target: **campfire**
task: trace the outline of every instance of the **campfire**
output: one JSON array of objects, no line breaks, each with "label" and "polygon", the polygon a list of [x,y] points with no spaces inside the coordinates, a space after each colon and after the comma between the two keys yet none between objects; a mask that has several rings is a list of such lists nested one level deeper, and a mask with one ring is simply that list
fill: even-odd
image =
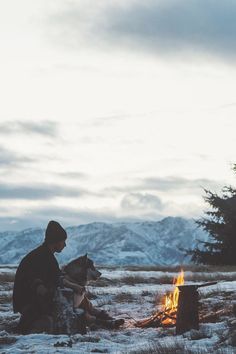
[{"label": "campfire", "polygon": [[199,329],[199,324],[198,301],[199,295],[197,289],[200,287],[208,286],[216,284],[218,282],[210,282],[202,284],[184,285],[184,273],[182,269],[177,278],[173,281],[174,288],[172,292],[165,295],[163,308],[158,312],[148,318],[141,320],[136,322],[136,326],[141,328],[154,327],[172,327],[176,326],[176,334],[181,334],[191,329]]},{"label": "campfire", "polygon": [[174,278],[173,282],[174,288],[173,292],[169,294],[165,295],[164,302],[165,302],[164,306],[163,313],[162,325],[171,326],[176,324],[176,317],[178,305],[179,295],[179,290],[177,286],[185,284],[184,283],[184,272],[182,269],[181,271],[177,278]]},{"label": "campfire", "polygon": [[177,277],[178,278],[174,278],[173,283],[174,288],[173,291],[165,295],[163,301],[163,308],[158,312],[148,318],[138,321],[136,324],[137,327],[143,327],[141,328],[150,327],[160,327],[158,326],[167,327],[172,327],[176,325],[176,320],[178,304],[179,296],[179,290],[177,286],[185,284],[184,283],[184,272],[182,269],[181,271]]}]

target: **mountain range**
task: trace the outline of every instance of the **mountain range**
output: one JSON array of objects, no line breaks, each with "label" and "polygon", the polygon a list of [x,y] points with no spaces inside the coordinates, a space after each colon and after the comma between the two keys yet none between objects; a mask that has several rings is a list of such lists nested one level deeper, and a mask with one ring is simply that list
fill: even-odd
[{"label": "mountain range", "polygon": [[[177,217],[166,217],[160,221],[156,221],[109,223],[98,222],[65,228],[68,235],[67,246],[62,253],[56,255],[60,264],[65,263],[74,258],[86,253],[98,264],[103,265],[166,265],[185,264],[190,262],[189,256],[186,257],[185,253],[182,249],[187,249],[192,248],[197,244],[198,240],[207,240],[207,235],[202,229],[198,228],[194,220]],[[17,232],[4,232],[0,233],[0,264],[18,264],[24,255],[43,242],[45,229],[37,228],[32,228]]]}]

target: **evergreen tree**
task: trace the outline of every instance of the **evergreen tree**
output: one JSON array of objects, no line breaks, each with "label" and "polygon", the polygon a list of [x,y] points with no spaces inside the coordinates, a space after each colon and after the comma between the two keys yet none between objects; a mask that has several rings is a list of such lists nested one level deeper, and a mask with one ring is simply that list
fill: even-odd
[{"label": "evergreen tree", "polygon": [[[206,196],[205,194],[204,200],[211,206],[211,210],[205,212],[205,217],[202,218],[196,221],[198,225],[210,234],[208,242],[202,242],[203,247],[187,252],[192,255],[192,260],[198,263],[208,264],[235,265],[236,263],[236,189],[230,186],[225,186],[222,190],[221,196],[205,189]],[[236,164],[233,169],[236,173]]]}]

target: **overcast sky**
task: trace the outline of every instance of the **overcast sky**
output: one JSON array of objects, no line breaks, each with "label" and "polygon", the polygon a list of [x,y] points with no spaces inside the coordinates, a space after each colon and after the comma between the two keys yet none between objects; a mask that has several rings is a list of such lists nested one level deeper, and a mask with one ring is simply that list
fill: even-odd
[{"label": "overcast sky", "polygon": [[203,187],[218,193],[224,185],[234,184],[235,180],[231,167],[236,161],[235,153],[236,109],[236,2],[228,0],[56,0],[0,0],[0,225],[0,230],[18,230],[30,227],[45,227],[50,219],[58,220],[63,226],[74,225],[96,221],[158,220],[166,216],[200,217],[207,206],[203,202]]}]

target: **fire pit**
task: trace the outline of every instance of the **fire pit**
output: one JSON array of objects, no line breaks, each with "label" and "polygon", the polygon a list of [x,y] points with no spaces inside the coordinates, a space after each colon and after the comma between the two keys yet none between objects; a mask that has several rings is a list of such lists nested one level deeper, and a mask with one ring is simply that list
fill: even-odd
[{"label": "fire pit", "polygon": [[184,274],[183,269],[174,282],[175,287],[173,292],[165,296],[165,302],[163,310],[156,313],[148,318],[141,320],[136,322],[136,327],[146,328],[149,327],[172,327],[176,326],[176,334],[181,334],[191,329],[199,329],[199,324],[198,303],[199,295],[197,289],[200,287],[208,286],[216,284],[218,282],[210,282],[202,284],[190,285],[184,285]]}]

